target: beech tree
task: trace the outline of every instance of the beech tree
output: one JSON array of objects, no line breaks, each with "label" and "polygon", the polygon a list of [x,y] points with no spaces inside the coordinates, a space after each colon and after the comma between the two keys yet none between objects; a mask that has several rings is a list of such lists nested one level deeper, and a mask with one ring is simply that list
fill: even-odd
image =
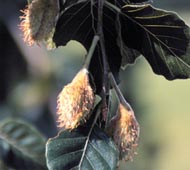
[{"label": "beech tree", "polygon": [[[115,170],[119,165],[119,160],[132,160],[135,154],[139,142],[140,128],[134,112],[131,106],[124,97],[118,86],[121,81],[119,78],[119,69],[125,69],[129,64],[133,64],[138,57],[142,56],[146,58],[155,74],[162,75],[168,80],[181,79],[186,79],[190,77],[190,29],[180,17],[176,13],[167,11],[153,7],[149,1],[143,0],[35,0],[28,1],[28,5],[23,12],[20,27],[23,32],[24,40],[28,45],[39,44],[46,44],[47,48],[56,48],[60,46],[64,46],[71,40],[75,40],[81,43],[88,50],[83,66],[69,84],[64,86],[57,99],[57,124],[59,128],[59,133],[54,137],[46,141],[38,131],[23,121],[9,120],[3,121],[0,125],[0,138],[12,148],[12,153],[18,162],[21,160],[26,164],[13,163],[12,167],[18,169],[38,169],[61,170],[72,170],[76,169],[85,170]],[[110,95],[111,89],[116,95],[119,103],[117,111],[113,116],[109,110],[112,108]]]}]

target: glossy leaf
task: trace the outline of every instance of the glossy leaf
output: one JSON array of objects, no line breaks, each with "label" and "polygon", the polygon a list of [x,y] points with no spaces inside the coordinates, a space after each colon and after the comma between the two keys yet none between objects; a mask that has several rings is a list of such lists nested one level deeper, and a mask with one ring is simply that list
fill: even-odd
[{"label": "glossy leaf", "polygon": [[[46,169],[45,154],[45,138],[35,129],[28,124],[24,122],[19,120],[8,119],[0,123],[0,139],[2,139],[4,143],[8,144],[8,147],[4,148],[4,147],[1,142],[1,147],[4,153],[0,155],[6,163],[7,162],[10,166],[19,170],[31,170],[31,168],[36,169],[42,170]],[[11,157],[11,162],[10,160]]]},{"label": "glossy leaf", "polygon": [[170,12],[154,8],[150,5],[141,5],[137,6],[129,5],[125,5],[121,10],[120,16],[121,30],[121,35],[125,45],[131,48],[139,51],[148,61],[153,69],[155,73],[163,75],[170,80],[178,78],[190,78],[190,31],[189,27],[185,24],[177,14]]},{"label": "glossy leaf", "polygon": [[118,157],[118,152],[114,144],[110,138],[102,132],[99,128],[95,127],[90,135],[89,141],[88,142],[89,127],[81,127],[71,131],[61,131],[56,137],[49,140],[46,147],[47,167],[48,165],[49,170],[78,170],[80,169],[85,170],[115,170],[117,165]]}]

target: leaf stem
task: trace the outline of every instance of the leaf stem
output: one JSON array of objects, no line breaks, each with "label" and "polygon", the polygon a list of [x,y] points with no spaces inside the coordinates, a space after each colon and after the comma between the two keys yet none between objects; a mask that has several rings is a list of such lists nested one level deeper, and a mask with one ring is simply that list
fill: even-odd
[{"label": "leaf stem", "polygon": [[96,112],[96,115],[91,126],[88,134],[87,139],[85,143],[84,149],[79,165],[79,170],[81,170],[81,166],[84,159],[84,157],[86,153],[88,145],[92,131],[95,125],[97,120],[100,115],[101,111],[99,106]]},{"label": "leaf stem", "polygon": [[109,78],[112,86],[114,89],[116,93],[116,95],[118,99],[122,105],[126,106],[129,111],[133,111],[132,107],[130,105],[125,99],[116,82],[114,77],[112,73],[110,71],[109,76]]},{"label": "leaf stem", "polygon": [[121,12],[120,8],[119,8],[111,3],[107,1],[105,1],[105,6],[106,4],[109,8],[110,7],[119,13]]},{"label": "leaf stem", "polygon": [[95,35],[92,41],[91,46],[86,57],[86,59],[83,67],[87,69],[89,68],[90,62],[94,52],[97,44],[99,40],[99,36],[97,35]]}]

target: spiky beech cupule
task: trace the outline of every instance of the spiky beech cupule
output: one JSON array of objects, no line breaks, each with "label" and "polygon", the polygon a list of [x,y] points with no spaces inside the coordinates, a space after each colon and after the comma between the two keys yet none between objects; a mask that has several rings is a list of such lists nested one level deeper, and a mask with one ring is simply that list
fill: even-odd
[{"label": "spiky beech cupule", "polygon": [[57,18],[59,11],[59,5],[58,0],[33,0],[26,8],[26,9],[20,11],[24,14],[19,18],[21,19],[20,28],[23,32],[24,41],[30,45],[33,45],[35,41],[36,42],[38,43],[39,42],[48,40],[52,35],[53,30],[54,30]]},{"label": "spiky beech cupule", "polygon": [[58,97],[57,104],[57,110],[59,127],[66,129],[71,130],[77,127],[81,124],[85,122],[86,119],[88,119],[92,111],[93,105],[94,107],[95,96],[92,88],[89,82],[89,74],[87,69],[83,67],[74,78],[70,84],[66,85],[60,93]]},{"label": "spiky beech cupule", "polygon": [[112,136],[113,136],[114,141],[116,144],[119,150],[120,154],[120,159],[129,160],[133,160],[133,157],[136,152],[135,151],[138,145],[139,136],[139,132],[140,130],[139,125],[134,115],[133,110],[128,109],[128,108],[121,104],[119,104],[117,113],[112,119],[110,123]]}]

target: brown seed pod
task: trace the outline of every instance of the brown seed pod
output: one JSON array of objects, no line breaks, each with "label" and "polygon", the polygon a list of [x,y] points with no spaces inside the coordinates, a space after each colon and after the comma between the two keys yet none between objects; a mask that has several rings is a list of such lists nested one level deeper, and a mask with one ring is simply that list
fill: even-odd
[{"label": "brown seed pod", "polygon": [[33,0],[26,8],[25,10],[21,11],[22,13],[23,11],[23,16],[19,17],[21,18],[20,28],[23,32],[24,36],[24,41],[28,43],[29,45],[33,45],[36,40],[37,43],[41,41],[46,40],[50,37],[53,30],[55,26],[57,18],[59,11],[59,5],[58,0]]},{"label": "brown seed pod", "polygon": [[93,107],[95,98],[94,93],[89,83],[89,77],[87,69],[83,68],[85,69],[80,70],[76,76],[74,78],[71,83],[65,86],[61,92],[58,97],[57,104],[57,108],[58,120],[59,124],[58,126],[62,128],[71,130],[75,128],[85,121],[90,115],[90,113]]},{"label": "brown seed pod", "polygon": [[119,105],[118,110],[116,116],[112,118],[111,123],[112,134],[115,142],[120,152],[120,159],[131,160],[133,160],[133,157],[135,153],[135,149],[136,149],[138,145],[139,135],[139,131],[140,131],[138,122],[137,121],[132,110],[128,110],[124,105],[120,104]]}]

